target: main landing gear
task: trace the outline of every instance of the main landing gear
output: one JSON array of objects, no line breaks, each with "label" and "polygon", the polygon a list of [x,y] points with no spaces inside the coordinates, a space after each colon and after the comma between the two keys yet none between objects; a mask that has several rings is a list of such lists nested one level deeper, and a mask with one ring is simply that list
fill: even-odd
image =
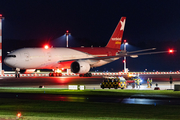
[{"label": "main landing gear", "polygon": [[62,73],[52,72],[54,73],[49,73],[49,77],[58,77],[62,76]]},{"label": "main landing gear", "polygon": [[79,77],[92,77],[92,74],[91,73],[88,73],[84,74],[79,74]]}]

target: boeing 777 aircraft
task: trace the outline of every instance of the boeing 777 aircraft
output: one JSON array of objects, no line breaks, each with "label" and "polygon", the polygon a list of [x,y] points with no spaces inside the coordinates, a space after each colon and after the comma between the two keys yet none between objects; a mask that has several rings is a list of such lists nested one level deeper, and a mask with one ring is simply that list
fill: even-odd
[{"label": "boeing 777 aircraft", "polygon": [[154,48],[130,52],[122,51],[120,49],[121,44],[126,20],[126,17],[122,17],[119,22],[107,45],[104,47],[92,47],[64,48],[62,47],[45,49],[43,48],[23,48],[13,51],[7,55],[8,56],[4,59],[4,63],[8,66],[16,70],[16,77],[19,77],[19,72],[20,70],[24,70],[47,69],[52,69],[55,71],[49,75],[59,76],[61,75],[57,73],[57,70],[62,68],[67,69],[71,69],[72,73],[77,73],[81,76],[93,76],[89,72],[90,68],[97,67],[104,65],[125,56],[135,56],[149,54],[163,53],[168,51],[141,53],[139,53],[139,52],[151,50],[154,50]]}]

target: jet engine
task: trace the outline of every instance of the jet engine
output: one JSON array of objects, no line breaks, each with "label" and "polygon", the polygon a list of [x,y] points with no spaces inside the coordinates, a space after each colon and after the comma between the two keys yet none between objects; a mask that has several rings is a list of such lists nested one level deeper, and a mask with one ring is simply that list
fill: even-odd
[{"label": "jet engine", "polygon": [[90,68],[90,64],[84,61],[76,61],[72,63],[71,66],[71,70],[73,73],[77,73],[82,74],[89,72]]},{"label": "jet engine", "polygon": [[22,69],[21,68],[20,73],[24,74],[28,74],[32,73],[37,69]]}]

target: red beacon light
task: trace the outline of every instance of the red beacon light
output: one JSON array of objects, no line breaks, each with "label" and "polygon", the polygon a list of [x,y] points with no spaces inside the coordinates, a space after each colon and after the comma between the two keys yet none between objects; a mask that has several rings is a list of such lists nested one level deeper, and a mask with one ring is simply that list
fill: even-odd
[{"label": "red beacon light", "polygon": [[0,14],[0,17],[2,17],[2,14]]},{"label": "red beacon light", "polygon": [[50,46],[46,45],[45,44],[44,49],[49,49],[49,47]]},{"label": "red beacon light", "polygon": [[67,29],[66,33],[70,32],[68,31]]}]

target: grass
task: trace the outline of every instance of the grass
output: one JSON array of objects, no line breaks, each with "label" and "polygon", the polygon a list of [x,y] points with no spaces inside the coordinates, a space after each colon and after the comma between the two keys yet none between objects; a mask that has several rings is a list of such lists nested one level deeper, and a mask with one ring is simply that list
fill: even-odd
[{"label": "grass", "polygon": [[179,106],[168,106],[164,105],[164,106],[160,105],[156,106],[152,105],[130,105],[126,104],[106,103],[88,103],[70,102],[50,101],[28,100],[17,99],[13,99],[13,101],[8,99],[1,99],[0,102],[0,118],[1,116],[2,115],[6,115],[6,118],[15,118],[15,115],[19,112],[21,112],[24,117],[25,120],[28,119],[32,120],[39,119],[45,119],[50,120],[54,119],[73,120],[80,119],[84,120],[88,119],[95,119],[99,120],[104,119],[102,120],[112,119],[117,120],[121,119],[125,120],[140,119],[171,119],[179,119],[180,115]]},{"label": "grass", "polygon": [[[115,120],[142,120],[146,119],[151,120],[162,120],[167,119],[171,120],[180,118],[180,105],[145,105],[127,104],[113,103],[79,102],[74,102],[52,101],[38,100],[20,99],[16,98],[10,99],[0,98],[0,118],[15,119],[18,112],[21,112],[23,116],[23,120],[110,120],[108,119]],[[55,89],[45,89],[47,88],[39,89],[28,89],[20,88],[22,89],[14,88],[10,89],[6,88],[0,88],[0,92],[7,93],[27,93],[25,94],[31,93],[54,94],[82,95],[89,95],[108,96],[106,97],[113,96],[127,96],[139,94],[154,95],[165,95],[178,97],[180,96],[180,92],[175,92],[171,90],[163,90],[159,91],[147,90],[107,90],[109,89],[101,90],[77,90]]]}]

